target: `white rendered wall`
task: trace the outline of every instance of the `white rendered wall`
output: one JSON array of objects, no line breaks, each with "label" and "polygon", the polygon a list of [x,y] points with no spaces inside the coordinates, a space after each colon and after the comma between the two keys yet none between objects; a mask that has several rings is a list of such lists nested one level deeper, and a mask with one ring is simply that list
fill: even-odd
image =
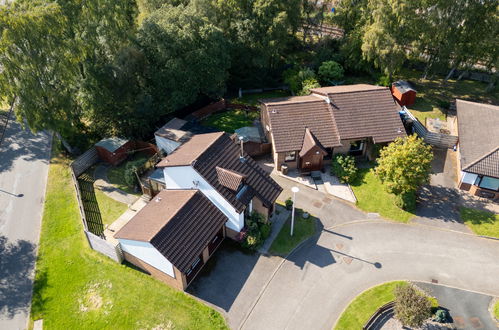
[{"label": "white rendered wall", "polygon": [[[237,213],[233,206],[208,183],[195,169],[190,166],[177,166],[175,167],[165,167],[163,171],[166,185],[169,189],[198,189],[223,213],[228,217],[227,227],[238,232],[244,227],[244,212]],[[198,182],[196,186],[194,182]]]},{"label": "white rendered wall", "polygon": [[118,239],[120,243],[122,250],[132,255],[165,273],[175,278],[173,266],[161,253],[148,242],[136,241],[134,240]]},{"label": "white rendered wall", "polygon": [[162,150],[169,154],[179,147],[181,143],[171,140],[155,135],[155,139],[157,147]]},{"label": "white rendered wall", "polygon": [[473,184],[476,180],[478,176],[478,175],[470,173],[465,172],[461,172],[461,181],[462,183]]}]

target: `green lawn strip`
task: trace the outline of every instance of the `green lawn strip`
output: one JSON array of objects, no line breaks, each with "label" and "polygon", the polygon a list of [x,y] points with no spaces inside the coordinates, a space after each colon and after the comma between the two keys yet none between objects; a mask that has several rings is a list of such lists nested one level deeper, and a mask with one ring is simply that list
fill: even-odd
[{"label": "green lawn strip", "polygon": [[31,313],[32,321],[43,317],[45,329],[136,329],[165,328],[188,329],[226,329],[225,321],[219,313],[184,294],[175,290],[145,274],[120,264],[90,249],[84,238],[75,195],[68,168],[69,160],[55,156],[51,161],[41,233]]},{"label": "green lawn strip", "polygon": [[407,285],[408,283],[404,281],[395,281],[376,286],[363,292],[353,300],[341,315],[335,327],[336,330],[362,329],[365,324],[376,311],[379,308],[391,301],[395,300],[394,290],[397,285]]},{"label": "green lawn strip", "polygon": [[494,306],[494,315],[497,320],[499,320],[499,300],[497,301],[496,302]]},{"label": "green lawn strip", "polygon": [[295,217],[293,236],[290,236],[291,220],[291,215],[286,221],[281,230],[273,242],[269,250],[270,253],[277,255],[285,256],[291,252],[295,247],[305,240],[313,235],[316,231],[316,224],[317,218],[310,216],[306,219],[302,218],[301,214],[302,214],[301,210],[296,210]]},{"label": "green lawn strip", "polygon": [[259,106],[259,100],[262,99],[274,98],[290,96],[290,95],[289,91],[281,90],[274,90],[276,91],[271,91],[259,93],[245,94],[240,98],[231,99],[230,102],[234,103],[247,105],[254,106]]},{"label": "green lawn strip", "polygon": [[364,211],[378,213],[383,217],[397,221],[406,223],[415,215],[401,209],[395,205],[395,195],[386,191],[385,188],[379,179],[368,169],[361,168],[363,169],[359,169],[358,176],[355,181],[350,185],[357,199],[357,206]]},{"label": "green lawn strip", "polygon": [[109,197],[103,192],[97,188],[95,188],[95,193],[97,201],[101,215],[104,225],[108,225],[112,223],[128,209],[128,205],[117,201]]},{"label": "green lawn strip", "polygon": [[107,173],[108,181],[118,188],[130,194],[138,194],[134,189],[127,184],[125,180],[125,176],[126,164],[131,161],[135,161],[142,160],[145,162],[149,157],[145,154],[139,152],[136,153],[128,159],[117,166],[110,167]]},{"label": "green lawn strip", "polygon": [[460,215],[462,220],[475,234],[480,235],[494,237],[499,238],[499,214],[495,214],[491,212],[462,207],[460,209]]},{"label": "green lawn strip", "polygon": [[236,109],[238,110],[231,110],[218,113],[211,115],[201,122],[202,125],[216,128],[222,131],[229,133],[233,133],[236,129],[247,126],[252,126],[254,120],[259,118],[260,113],[256,111],[247,111]]}]

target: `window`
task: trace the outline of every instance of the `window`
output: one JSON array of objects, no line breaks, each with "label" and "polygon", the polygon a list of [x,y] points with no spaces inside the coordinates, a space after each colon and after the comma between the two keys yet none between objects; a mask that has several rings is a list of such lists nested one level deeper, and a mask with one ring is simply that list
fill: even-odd
[{"label": "window", "polygon": [[485,176],[483,176],[480,181],[479,186],[479,187],[491,190],[498,191],[499,191],[499,179]]},{"label": "window", "polygon": [[296,159],[296,151],[291,151],[293,152],[286,152],[285,155],[285,161],[288,162],[295,161]]}]

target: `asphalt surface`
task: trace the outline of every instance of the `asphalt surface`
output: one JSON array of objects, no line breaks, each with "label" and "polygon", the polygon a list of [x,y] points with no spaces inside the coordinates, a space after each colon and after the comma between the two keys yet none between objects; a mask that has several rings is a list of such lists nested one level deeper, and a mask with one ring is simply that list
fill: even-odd
[{"label": "asphalt surface", "polygon": [[10,121],[6,131],[4,140],[0,146],[0,329],[26,329],[31,299],[33,273],[36,256],[36,247],[38,243],[48,169],[51,138],[47,133],[43,132],[36,134],[21,129],[20,125],[14,121]]},{"label": "asphalt surface", "polygon": [[438,301],[440,306],[448,310],[451,318],[450,322],[455,328],[460,329],[472,330],[477,329],[497,329],[495,322],[492,318],[488,309],[493,297],[486,295],[428,283],[422,283],[416,282],[415,284],[426,292],[431,296],[435,297]]}]

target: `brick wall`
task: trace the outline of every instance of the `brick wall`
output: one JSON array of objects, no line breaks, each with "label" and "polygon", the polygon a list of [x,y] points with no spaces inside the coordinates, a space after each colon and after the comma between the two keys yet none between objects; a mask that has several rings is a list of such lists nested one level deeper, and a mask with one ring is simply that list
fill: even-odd
[{"label": "brick wall", "polygon": [[190,114],[198,119],[202,119],[214,113],[225,109],[226,107],[226,101],[222,98],[220,101],[213,103],[202,108]]}]

